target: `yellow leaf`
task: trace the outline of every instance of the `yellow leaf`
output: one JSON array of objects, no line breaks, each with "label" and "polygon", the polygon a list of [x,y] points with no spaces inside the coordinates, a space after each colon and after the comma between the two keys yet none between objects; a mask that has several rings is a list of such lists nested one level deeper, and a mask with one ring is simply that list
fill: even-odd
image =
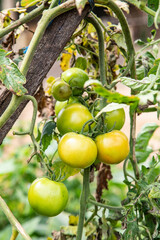
[{"label": "yellow leaf", "polygon": [[68,70],[66,69],[70,68],[70,61],[72,56],[71,53],[63,53],[61,59],[60,66],[62,70],[63,71]]},{"label": "yellow leaf", "polygon": [[69,218],[69,225],[75,226],[78,225],[79,216],[70,215]]}]

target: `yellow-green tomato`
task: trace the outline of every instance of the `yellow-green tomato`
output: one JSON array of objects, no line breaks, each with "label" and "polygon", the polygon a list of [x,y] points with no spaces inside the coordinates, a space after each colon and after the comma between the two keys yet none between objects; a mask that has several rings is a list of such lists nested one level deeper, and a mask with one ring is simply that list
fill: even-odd
[{"label": "yellow-green tomato", "polygon": [[118,130],[113,130],[113,131],[103,134],[97,136],[95,140],[97,147],[98,152],[97,159],[102,162],[108,164],[117,164],[124,160],[128,155],[130,150],[129,142],[127,136],[122,132]]},{"label": "yellow-green tomato", "polygon": [[83,70],[79,68],[74,67],[74,68],[67,69],[67,70],[62,73],[61,78],[62,80],[66,82],[72,87],[73,95],[77,95],[81,94],[83,87],[84,83],[89,79],[88,74]]},{"label": "yellow-green tomato", "polygon": [[39,178],[34,181],[31,185],[28,192],[28,199],[31,206],[38,214],[50,217],[55,216],[57,215],[63,211],[67,203],[68,199],[68,191],[66,187],[63,183],[59,182],[56,182],[43,177],[44,178]]},{"label": "yellow-green tomato", "polygon": [[67,133],[61,138],[59,143],[58,146],[58,152],[61,159],[63,161],[68,165],[74,168],[84,168],[88,167],[96,160],[97,154],[97,148],[95,143],[92,139],[81,134],[73,133]]},{"label": "yellow-green tomato", "polygon": [[[57,127],[59,131],[62,135],[68,132],[72,132],[72,131],[76,132],[80,132],[84,124],[88,121],[93,119],[92,115],[89,111],[88,108],[83,105],[79,103],[72,103],[74,104],[69,104],[64,107],[59,113],[57,117]],[[84,131],[87,131],[88,129],[88,124],[84,129]]]},{"label": "yellow-green tomato", "polygon": [[63,81],[57,81],[53,84],[51,92],[54,98],[59,101],[63,101],[68,100],[72,93],[72,91],[70,85]]},{"label": "yellow-green tomato", "polygon": [[105,118],[105,122],[107,125],[107,129],[110,130],[110,129],[115,130],[120,130],[123,126],[125,122],[125,112],[123,108],[119,109],[117,109],[110,112],[107,112]]}]

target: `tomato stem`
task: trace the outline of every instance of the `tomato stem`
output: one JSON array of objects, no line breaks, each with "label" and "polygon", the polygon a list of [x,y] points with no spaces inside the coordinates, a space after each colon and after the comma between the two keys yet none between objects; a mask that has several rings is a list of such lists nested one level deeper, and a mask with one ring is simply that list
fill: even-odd
[{"label": "tomato stem", "polygon": [[95,200],[89,199],[89,202],[95,205],[96,206],[97,206],[111,210],[119,211],[123,211],[126,209],[122,207],[120,207],[107,205],[96,201]]},{"label": "tomato stem", "polygon": [[97,33],[98,38],[99,52],[99,61],[100,75],[100,79],[103,85],[107,85],[106,78],[106,73],[105,56],[104,41],[104,37],[102,29],[99,23],[95,17],[94,19],[94,16],[90,14],[89,17],[86,18],[86,20],[92,24],[95,28]]},{"label": "tomato stem", "polygon": [[4,28],[0,30],[0,38],[1,38],[10,32],[22,25],[32,20],[38,16],[42,13],[45,8],[46,10],[46,0],[44,3],[29,13],[24,16],[24,17],[19,19],[15,21],[11,24]]},{"label": "tomato stem", "polygon": [[10,240],[15,240],[17,238],[18,234],[18,232],[16,228],[14,227],[12,227],[12,234]]},{"label": "tomato stem", "polygon": [[88,199],[88,197],[90,193],[89,184],[90,168],[90,167],[84,169],[83,184],[82,193],[81,191],[80,205],[79,218],[77,234],[76,240],[81,240],[83,232],[84,220],[85,218],[86,206]]},{"label": "tomato stem", "polygon": [[0,206],[3,212],[6,216],[13,227],[17,229],[17,230],[22,236],[25,240],[31,240],[30,236],[28,235],[22,227],[20,223],[18,221],[14,216],[10,209],[9,208],[6,203],[0,195]]}]

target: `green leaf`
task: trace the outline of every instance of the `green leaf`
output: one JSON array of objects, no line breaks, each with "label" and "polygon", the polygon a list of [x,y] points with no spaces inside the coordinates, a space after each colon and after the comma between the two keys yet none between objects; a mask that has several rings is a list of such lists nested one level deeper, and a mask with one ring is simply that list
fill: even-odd
[{"label": "green leaf", "polygon": [[63,181],[67,179],[67,178],[76,174],[80,172],[81,169],[79,169],[73,168],[64,163],[60,158],[58,154],[58,152],[54,155],[52,167],[54,171],[55,177],[55,179],[58,179],[58,181]]},{"label": "green leaf", "polygon": [[135,148],[136,152],[137,161],[140,162],[144,162],[152,151],[152,149],[148,147],[148,143],[154,132],[159,126],[155,123],[149,123],[145,125],[144,125],[137,137],[136,142]]},{"label": "green leaf", "polygon": [[94,79],[90,79],[86,81],[83,87],[86,88],[89,86],[102,86],[102,83],[98,80]]},{"label": "green leaf", "polygon": [[[153,10],[156,11],[158,8],[159,4],[159,0],[148,0],[148,7]],[[154,18],[150,15],[148,15],[148,27],[151,27],[152,26],[154,22]]]},{"label": "green leaf", "polygon": [[146,177],[148,184],[154,183],[156,181],[160,174],[160,167],[153,167],[152,169],[151,167],[147,175],[146,176]]},{"label": "green leaf", "polygon": [[42,0],[21,0],[21,5],[22,7],[26,7],[27,8],[35,5]]},{"label": "green leaf", "polygon": [[[123,84],[128,87],[135,91],[141,91],[146,89],[151,82],[151,79],[150,81],[149,77],[142,78],[144,79],[142,80],[137,80],[127,77],[121,77],[120,79]],[[155,77],[154,74],[153,76]]]},{"label": "green leaf", "polygon": [[[145,105],[149,102],[152,103],[156,103],[155,101],[159,99],[159,92],[158,90],[154,91],[155,90],[148,90],[150,91],[143,92],[139,94],[135,95],[140,99],[139,101],[139,105]],[[157,97],[158,95],[158,99]]]},{"label": "green leaf", "polygon": [[127,217],[127,228],[125,232],[124,233],[124,240],[137,240],[139,236],[139,229],[138,227],[136,215],[135,216],[134,210],[130,210],[130,211]]},{"label": "green leaf", "polygon": [[149,193],[148,197],[151,198],[159,198],[160,200],[160,184],[157,183],[157,185],[152,187],[152,188]]},{"label": "green leaf", "polygon": [[154,62],[153,66],[148,73],[148,75],[152,74],[156,75],[156,73],[160,63],[160,57],[158,60],[157,58]]},{"label": "green leaf", "polygon": [[45,151],[50,144],[53,138],[54,129],[56,128],[56,123],[53,121],[50,120],[46,122],[43,128],[41,137],[40,144],[41,145],[43,146],[43,151]]},{"label": "green leaf", "polygon": [[121,48],[127,50],[127,48],[124,37],[122,33],[114,33],[111,37],[116,43],[120,49]]},{"label": "green leaf", "polygon": [[124,104],[115,103],[111,103],[109,104],[102,109],[101,109],[100,113],[99,111],[95,118],[99,117],[101,114],[105,112],[105,113],[108,112],[109,112],[119,109],[126,107],[126,105]]},{"label": "green leaf", "polygon": [[18,67],[11,59],[7,58],[8,53],[5,50],[1,49],[0,50],[0,79],[7,89],[19,96],[24,95],[26,92],[27,94],[27,89],[23,87],[23,83],[24,85],[26,83],[26,79],[25,77],[20,71]]},{"label": "green leaf", "polygon": [[139,99],[137,96],[126,96],[121,94],[117,92],[112,92],[108,90],[102,86],[94,86],[94,91],[101,96],[107,98],[107,101],[110,102],[122,103],[130,105],[131,104],[133,104],[138,105]]},{"label": "green leaf", "polygon": [[86,58],[80,57],[79,56],[76,60],[75,65],[75,67],[79,68],[83,70],[86,70],[87,68],[87,62]]}]

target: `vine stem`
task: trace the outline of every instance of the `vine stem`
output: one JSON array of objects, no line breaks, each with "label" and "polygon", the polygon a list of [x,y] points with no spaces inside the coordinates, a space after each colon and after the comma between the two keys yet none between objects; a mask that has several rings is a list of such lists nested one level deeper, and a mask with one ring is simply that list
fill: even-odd
[{"label": "vine stem", "polygon": [[135,137],[136,133],[136,114],[135,110],[133,106],[130,106],[130,160],[132,164],[134,172],[136,179],[139,179],[139,170],[136,157],[135,151],[136,135]]},{"label": "vine stem", "polygon": [[85,217],[86,206],[88,199],[89,193],[90,195],[89,184],[90,169],[89,167],[85,169],[84,168],[83,184],[81,195],[80,202],[79,220],[78,224],[77,235],[76,240],[81,240],[83,232],[83,229]]},{"label": "vine stem", "polygon": [[94,16],[90,14],[90,15],[85,19],[89,22],[95,27],[98,37],[99,53],[99,58],[100,74],[100,79],[103,85],[106,85],[106,74],[105,57],[104,41],[104,37],[103,32],[99,23],[95,17],[94,19]]},{"label": "vine stem", "polygon": [[33,240],[30,237],[25,231],[21,225],[18,221],[14,216],[12,212],[11,212],[9,208],[1,196],[0,197],[0,206],[2,210],[8,219],[11,224],[22,236],[25,240]]},{"label": "vine stem", "polygon": [[88,200],[88,201],[96,206],[97,206],[107,209],[117,211],[124,211],[125,209],[126,208],[113,206],[108,205],[95,201],[91,199]]},{"label": "vine stem", "polygon": [[[114,2],[110,0],[105,4],[105,2],[102,4],[104,4],[110,8],[116,15],[120,22],[125,39],[126,45],[127,45],[127,49],[128,61],[133,64],[130,64],[130,66],[131,78],[136,79],[135,57],[135,52],[131,36],[128,24],[124,15],[122,11]],[[130,125],[130,160],[132,164],[134,172],[135,175],[138,180],[139,177],[139,171],[135,153],[135,143],[136,125],[136,115],[135,108],[132,106],[130,106],[130,120],[131,118]],[[131,90],[131,94],[134,94],[133,90],[132,92]],[[132,61],[129,59],[133,59]]]},{"label": "vine stem", "polygon": [[22,18],[17,20],[3,29],[1,30],[0,31],[0,38],[1,38],[10,32],[22,25],[32,20],[41,14],[46,7],[44,2],[43,4],[29,13]]},{"label": "vine stem", "polygon": [[18,234],[19,233],[15,227],[12,227],[12,234],[10,240],[15,240],[17,238]]}]

